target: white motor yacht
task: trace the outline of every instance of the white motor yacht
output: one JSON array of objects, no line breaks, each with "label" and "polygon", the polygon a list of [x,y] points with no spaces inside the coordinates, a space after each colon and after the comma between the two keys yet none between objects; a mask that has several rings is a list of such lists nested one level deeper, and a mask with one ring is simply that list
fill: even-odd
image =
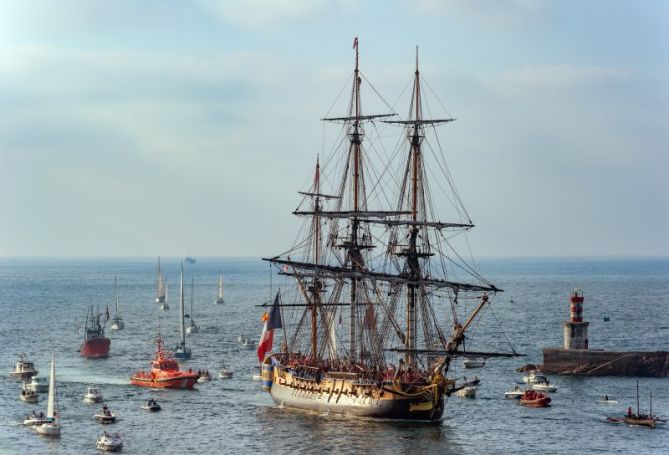
[{"label": "white motor yacht", "polygon": [[105,431],[98,436],[96,443],[96,447],[98,450],[112,452],[118,452],[122,451],[123,444],[121,436],[118,432],[113,433],[109,433]]},{"label": "white motor yacht", "polygon": [[23,352],[19,357],[18,361],[16,362],[15,367],[10,373],[10,377],[14,379],[26,379],[30,378],[38,373],[34,366],[33,362],[27,360],[25,355]]},{"label": "white motor yacht", "polygon": [[31,382],[27,383],[27,387],[33,391],[37,393],[48,393],[49,388],[49,384],[46,378],[43,378],[36,375],[31,378]]},{"label": "white motor yacht", "polygon": [[88,387],[85,394],[84,393],[83,401],[90,404],[97,403],[101,402],[103,400],[103,396],[101,391],[95,387]]}]

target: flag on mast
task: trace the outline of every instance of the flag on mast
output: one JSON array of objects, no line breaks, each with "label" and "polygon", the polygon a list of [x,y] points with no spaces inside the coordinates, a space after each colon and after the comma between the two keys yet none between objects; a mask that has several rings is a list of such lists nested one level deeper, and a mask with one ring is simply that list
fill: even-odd
[{"label": "flag on mast", "polygon": [[273,331],[278,328],[282,328],[282,325],[280,309],[280,295],[278,291],[270,311],[263,314],[262,320],[264,324],[257,352],[259,362],[263,362],[266,354],[271,351],[273,342]]},{"label": "flag on mast", "polygon": [[356,35],[353,42],[353,49],[355,49],[358,45],[358,38]]}]

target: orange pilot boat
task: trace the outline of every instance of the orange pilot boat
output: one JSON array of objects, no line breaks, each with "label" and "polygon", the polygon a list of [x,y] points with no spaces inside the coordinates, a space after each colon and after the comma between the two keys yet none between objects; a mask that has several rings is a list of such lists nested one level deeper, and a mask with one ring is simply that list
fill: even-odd
[{"label": "orange pilot boat", "polygon": [[178,363],[169,352],[163,351],[163,342],[160,336],[156,339],[157,348],[154,359],[151,363],[151,371],[138,371],[131,376],[131,383],[136,386],[156,388],[185,389],[192,389],[198,378],[198,374],[190,369],[187,371],[180,371]]}]

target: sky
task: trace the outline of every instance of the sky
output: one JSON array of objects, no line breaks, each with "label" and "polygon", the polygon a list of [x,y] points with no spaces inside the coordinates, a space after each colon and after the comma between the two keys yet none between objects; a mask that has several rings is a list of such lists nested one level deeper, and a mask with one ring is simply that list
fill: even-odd
[{"label": "sky", "polygon": [[292,245],[301,221],[291,214],[299,201],[297,191],[307,189],[317,153],[323,151],[323,118],[353,71],[352,40],[359,36],[361,69],[386,100],[395,100],[413,75],[415,47],[419,46],[422,75],[456,121],[443,128],[440,135],[458,191],[476,228],[467,237],[475,257],[605,256],[669,256],[669,1],[399,0],[395,1],[251,0],[58,0],[0,0],[0,257],[197,256],[274,256]]}]

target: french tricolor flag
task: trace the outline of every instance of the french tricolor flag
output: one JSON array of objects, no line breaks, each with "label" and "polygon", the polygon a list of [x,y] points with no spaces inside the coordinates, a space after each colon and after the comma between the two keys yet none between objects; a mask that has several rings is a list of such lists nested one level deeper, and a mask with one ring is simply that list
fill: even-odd
[{"label": "french tricolor flag", "polygon": [[269,313],[265,312],[262,318],[264,325],[257,352],[259,362],[263,362],[266,354],[271,351],[273,342],[273,331],[278,328],[282,328],[282,325],[280,309],[280,295],[278,291],[273,304]]}]

